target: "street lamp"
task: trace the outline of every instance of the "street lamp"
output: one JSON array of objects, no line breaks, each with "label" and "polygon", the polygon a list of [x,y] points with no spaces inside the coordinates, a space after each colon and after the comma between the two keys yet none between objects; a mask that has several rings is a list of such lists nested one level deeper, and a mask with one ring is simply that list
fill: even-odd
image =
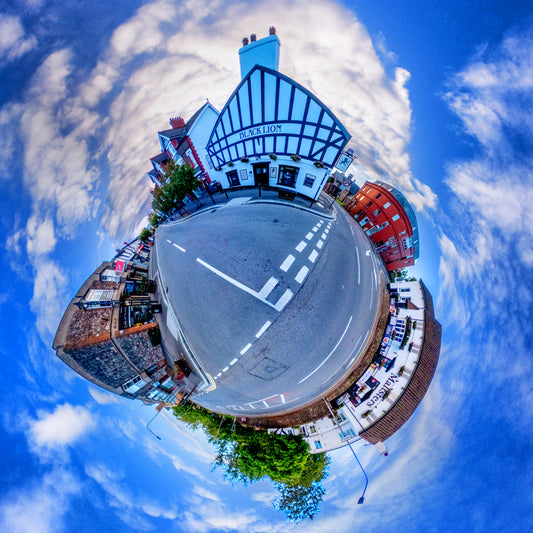
[{"label": "street lamp", "polygon": [[159,410],[146,425],[146,429],[159,440],[161,440],[161,438],[150,429],[149,426],[151,423],[155,418],[161,411]]},{"label": "street lamp", "polygon": [[359,504],[363,504],[364,502],[364,497],[368,484],[368,478],[366,473],[355,453],[350,443],[348,443],[349,446],[356,460],[364,475],[365,479],[365,485],[362,494],[357,503]]}]

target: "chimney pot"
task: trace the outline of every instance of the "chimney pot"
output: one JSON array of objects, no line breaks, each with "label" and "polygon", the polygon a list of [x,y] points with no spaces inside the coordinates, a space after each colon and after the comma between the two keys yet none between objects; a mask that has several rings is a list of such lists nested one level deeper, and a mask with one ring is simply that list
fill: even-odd
[{"label": "chimney pot", "polygon": [[242,39],[242,43],[244,47],[245,46],[249,44],[249,41],[247,37],[245,37]]},{"label": "chimney pot", "polygon": [[269,35],[275,35],[276,33],[276,28],[273,26],[272,25],[269,29]]},{"label": "chimney pot", "polygon": [[256,34],[254,33],[253,32],[250,36],[250,40],[251,42],[255,42],[256,40]]}]

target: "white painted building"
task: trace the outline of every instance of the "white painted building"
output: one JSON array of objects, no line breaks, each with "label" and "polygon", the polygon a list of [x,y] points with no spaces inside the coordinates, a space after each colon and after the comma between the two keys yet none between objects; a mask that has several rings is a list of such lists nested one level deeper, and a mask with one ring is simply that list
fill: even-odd
[{"label": "white painted building", "polygon": [[226,188],[245,186],[259,186],[276,188],[289,193],[298,193],[313,199],[317,198],[337,160],[351,136],[336,117],[321,101],[305,88],[290,78],[278,72],[279,50],[280,43],[276,35],[271,33],[269,37],[246,44],[239,50],[242,80],[223,108],[212,131],[207,147],[207,153],[211,167],[210,174]]}]

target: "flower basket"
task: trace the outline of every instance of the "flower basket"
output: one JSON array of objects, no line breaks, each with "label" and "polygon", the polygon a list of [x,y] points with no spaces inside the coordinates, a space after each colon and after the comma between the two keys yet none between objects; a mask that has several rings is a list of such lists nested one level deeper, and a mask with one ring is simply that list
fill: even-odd
[{"label": "flower basket", "polygon": [[219,166],[217,166],[216,168],[215,166],[215,171],[220,171],[223,169]]},{"label": "flower basket", "polygon": [[243,163],[247,163],[249,162],[249,158],[245,157],[243,157],[242,159],[241,157],[241,162]]},{"label": "flower basket", "polygon": [[227,164],[228,167],[233,167],[234,165],[235,164],[231,161],[230,160]]},{"label": "flower basket", "polygon": [[293,161],[298,162],[302,159],[301,158],[300,156],[296,154],[293,154],[290,156]]},{"label": "flower basket", "polygon": [[270,153],[268,154],[271,160],[275,160],[277,159],[277,155],[274,153]]},{"label": "flower basket", "polygon": [[318,161],[314,161],[314,163],[315,167],[320,168],[324,168],[325,165],[324,164],[322,161],[316,160]]}]

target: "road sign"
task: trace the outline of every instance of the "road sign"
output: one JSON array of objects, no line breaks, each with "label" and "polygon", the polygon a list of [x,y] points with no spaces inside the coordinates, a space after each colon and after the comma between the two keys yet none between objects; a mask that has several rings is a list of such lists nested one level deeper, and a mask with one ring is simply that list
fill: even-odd
[{"label": "road sign", "polygon": [[343,185],[346,187],[348,187],[350,184],[351,183],[349,179],[347,178],[346,177],[343,181]]}]

